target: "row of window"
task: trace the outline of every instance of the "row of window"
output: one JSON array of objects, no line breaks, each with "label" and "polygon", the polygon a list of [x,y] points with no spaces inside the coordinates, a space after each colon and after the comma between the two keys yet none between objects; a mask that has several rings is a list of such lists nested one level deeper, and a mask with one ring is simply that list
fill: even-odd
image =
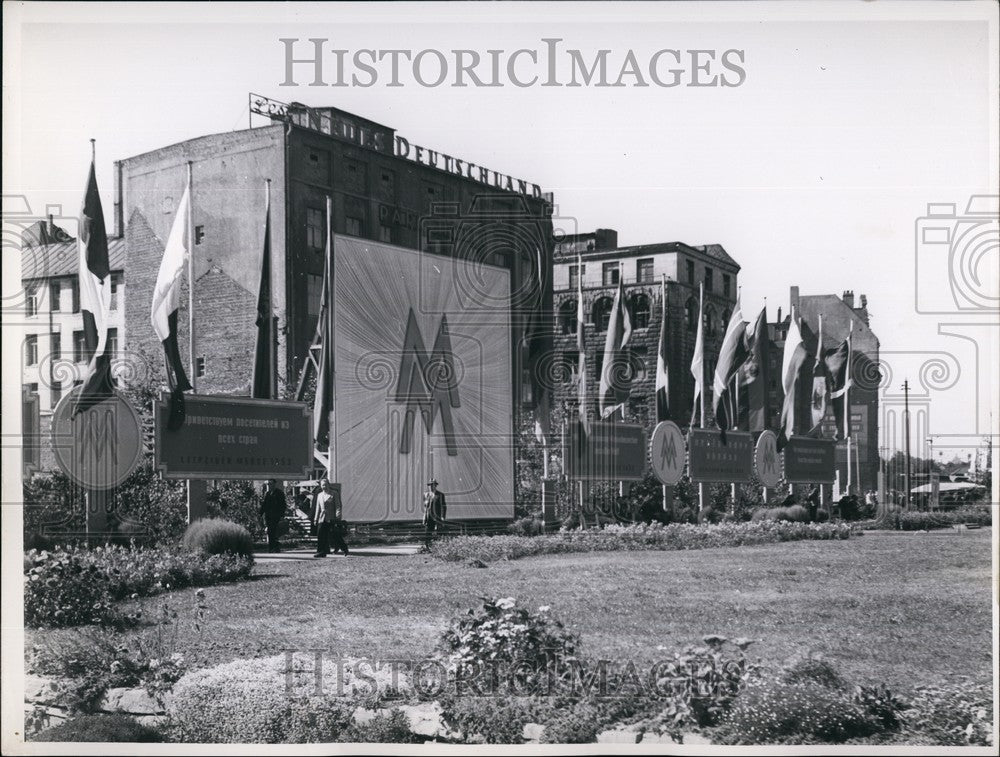
[{"label": "row of window", "polygon": [[[312,252],[319,253],[324,252],[326,241],[326,222],[325,211],[318,208],[306,207],[306,245]],[[360,217],[348,215],[345,218],[345,234],[362,238],[367,236],[365,220]],[[378,224],[378,241],[393,244],[392,227],[384,224]]]},{"label": "row of window", "polygon": [[[78,363],[88,363],[92,355],[87,348],[84,331],[73,331],[73,362]],[[39,350],[38,335],[28,335],[25,340],[25,362],[27,366],[37,365],[39,361]],[[50,360],[57,361],[62,359],[62,341],[60,333],[53,333],[49,335],[50,343]],[[109,328],[107,338],[107,353],[113,355],[117,353],[119,348],[118,332],[117,328]]]},{"label": "row of window", "polygon": [[[651,310],[650,300],[647,295],[641,293],[630,296],[626,302],[633,329],[643,329],[649,327]],[[600,297],[594,304],[591,311],[591,321],[599,331],[607,331],[614,300],[610,297]],[[717,318],[713,305],[707,305],[703,314],[706,336],[713,337],[725,329],[731,316],[731,312],[728,308],[723,310],[721,319]],[[562,334],[566,335],[575,334],[577,329],[577,300],[565,300],[560,307],[560,325]],[[685,305],[685,324],[688,331],[696,332],[697,324],[698,301],[692,296]]]},{"label": "row of window", "polygon": [[[49,282],[49,306],[51,312],[63,312],[65,304],[69,304],[69,312],[74,313],[80,312],[80,298],[78,282],[74,279],[66,282],[57,279]],[[37,285],[31,285],[26,290],[26,316],[34,316],[39,313],[40,290]],[[113,274],[111,278],[111,310],[117,310],[119,303],[119,291],[122,279],[121,275]],[[63,303],[63,293],[68,288],[70,292],[70,303]]]},{"label": "row of window", "polygon": [[[654,258],[640,258],[635,261],[635,282],[640,283],[654,283]],[[622,266],[618,261],[602,263],[602,287],[618,286]],[[580,274],[586,275],[586,265],[569,265],[569,288],[574,289],[578,287]],[[711,267],[706,266],[704,270],[704,283],[706,292],[713,292],[715,275]],[[688,284],[697,285],[694,260],[686,260],[686,276]],[[732,282],[730,274],[721,274],[723,297],[731,297]]]}]

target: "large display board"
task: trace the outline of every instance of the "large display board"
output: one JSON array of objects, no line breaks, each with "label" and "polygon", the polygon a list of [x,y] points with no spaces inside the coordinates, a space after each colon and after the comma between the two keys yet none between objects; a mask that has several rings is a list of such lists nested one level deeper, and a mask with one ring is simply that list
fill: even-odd
[{"label": "large display board", "polygon": [[334,479],[343,485],[344,518],[349,522],[414,521],[422,518],[422,495],[432,477],[446,496],[448,520],[512,518],[514,498],[511,371],[510,274],[506,269],[338,235],[334,241],[333,289],[335,362]]}]

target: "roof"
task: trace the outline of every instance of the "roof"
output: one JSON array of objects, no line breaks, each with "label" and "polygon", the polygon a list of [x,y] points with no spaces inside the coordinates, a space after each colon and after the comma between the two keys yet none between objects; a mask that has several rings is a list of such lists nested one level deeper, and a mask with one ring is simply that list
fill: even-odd
[{"label": "roof", "polygon": [[[21,255],[22,271],[21,280],[33,280],[77,275],[78,271],[78,246],[76,240],[72,241],[22,248]],[[110,237],[108,241],[109,261],[111,270],[119,272],[124,270],[125,258],[125,242],[123,237]]]},{"label": "roof", "polygon": [[[622,247],[606,250],[600,250],[581,252],[580,256],[585,259],[624,258],[639,257],[647,255],[682,252],[689,254],[699,253],[724,264],[740,270],[741,266],[729,255],[721,245],[715,244],[692,246],[681,241],[668,242]],[[576,257],[576,253],[560,255],[565,261]]]}]

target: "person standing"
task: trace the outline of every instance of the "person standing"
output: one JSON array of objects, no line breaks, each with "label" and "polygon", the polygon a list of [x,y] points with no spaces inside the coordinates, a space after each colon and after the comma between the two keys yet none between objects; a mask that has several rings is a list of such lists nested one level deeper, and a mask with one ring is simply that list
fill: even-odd
[{"label": "person standing", "polygon": [[314,557],[327,557],[330,552],[331,533],[336,516],[333,489],[331,481],[324,481],[321,490],[316,499],[314,520],[316,525],[317,539],[317,551]]},{"label": "person standing", "polygon": [[439,483],[435,478],[428,482],[428,490],[423,496],[424,549],[429,552],[434,532],[437,527],[446,521],[446,502],[445,495],[437,489]]},{"label": "person standing", "polygon": [[276,479],[270,479],[261,506],[261,514],[264,520],[268,539],[268,551],[272,553],[280,552],[279,530],[287,509],[285,493]]}]

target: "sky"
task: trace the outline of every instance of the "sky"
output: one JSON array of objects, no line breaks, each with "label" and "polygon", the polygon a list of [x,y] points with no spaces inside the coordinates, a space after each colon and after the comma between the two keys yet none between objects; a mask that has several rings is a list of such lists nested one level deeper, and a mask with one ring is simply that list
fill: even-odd
[{"label": "sky", "polygon": [[[930,245],[922,230],[929,202],[956,204],[955,217],[934,225],[956,229],[978,283],[970,288],[996,298],[999,235],[985,217],[966,214],[969,196],[998,194],[997,22],[994,3],[833,3],[625,5],[521,4],[175,5],[5,3],[4,8],[4,195],[23,195],[39,216],[51,205],[73,215],[81,204],[92,138],[96,139],[98,179],[109,212],[112,202],[112,161],[198,136],[248,127],[248,92],[314,105],[332,105],[390,126],[413,142],[537,183],[556,197],[557,225],[568,232],[615,228],[621,245],[674,241],[722,244],[739,263],[744,314],[756,313],[766,299],[772,320],[779,305],[787,313],[790,285],[806,294],[866,293],[888,374],[883,407],[898,405],[904,378],[917,390],[910,396],[926,414],[920,436],[934,436],[935,456],[962,455],[998,422],[998,303],[994,298],[959,310],[948,298],[948,245]],[[403,86],[392,88],[384,65],[375,86],[310,87],[309,66],[296,66],[297,87],[285,86],[283,38],[299,38],[296,54],[309,53],[307,38],[329,39],[328,48],[439,50],[544,50],[547,37],[589,59],[606,48],[613,79],[630,49],[642,66],[658,49],[742,50],[745,81],[737,87],[513,87],[422,87],[404,69]],[[569,79],[565,55],[558,58],[562,80]]]}]

